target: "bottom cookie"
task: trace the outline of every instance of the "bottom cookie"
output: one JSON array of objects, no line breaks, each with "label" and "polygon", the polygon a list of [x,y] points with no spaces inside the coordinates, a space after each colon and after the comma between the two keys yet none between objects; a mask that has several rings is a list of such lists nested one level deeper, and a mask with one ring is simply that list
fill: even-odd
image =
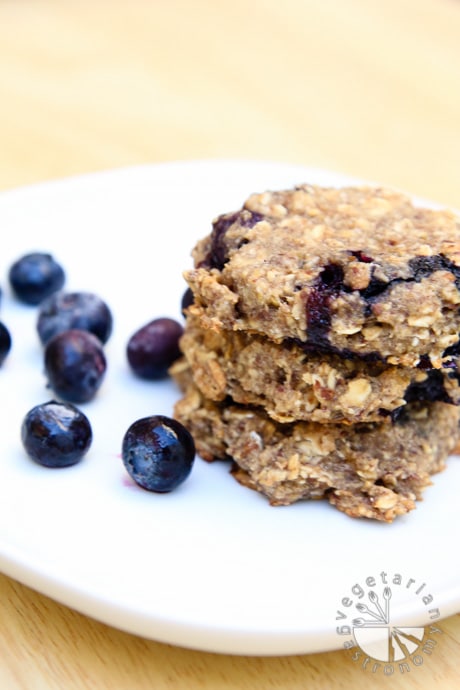
[{"label": "bottom cookie", "polygon": [[238,405],[230,401],[214,403],[204,398],[197,388],[190,382],[183,397],[175,406],[175,417],[187,427],[194,437],[198,452],[206,460],[233,459],[232,475],[242,484],[266,495],[272,505],[287,505],[303,499],[325,499],[351,517],[365,517],[387,522],[414,509],[416,500],[420,500],[424,488],[431,484],[430,476],[444,469],[446,458],[459,441],[459,408],[443,403],[409,404],[395,423],[365,423],[353,425],[327,425],[305,422],[283,424],[273,421],[260,408]]}]

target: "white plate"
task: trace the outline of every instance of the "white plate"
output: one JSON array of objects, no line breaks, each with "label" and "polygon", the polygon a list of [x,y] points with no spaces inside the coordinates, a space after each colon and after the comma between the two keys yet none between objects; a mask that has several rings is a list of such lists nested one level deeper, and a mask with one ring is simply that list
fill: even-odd
[{"label": "white plate", "polygon": [[[460,519],[460,464],[450,458],[448,470],[435,478],[416,511],[389,526],[350,519],[323,502],[297,504],[288,508],[271,508],[263,498],[233,481],[224,463],[207,464],[198,458],[190,478],[177,492],[156,496],[129,483],[120,459],[121,438],[132,420],[151,413],[170,414],[178,392],[172,382],[148,383],[134,379],[125,362],[126,339],[139,326],[160,314],[180,318],[180,302],[185,286],[180,273],[191,265],[190,250],[197,239],[208,233],[213,216],[238,208],[251,191],[287,187],[304,181],[335,185],[352,181],[334,173],[275,163],[243,161],[198,161],[147,166],[94,174],[7,192],[0,195],[1,260],[0,279],[4,291],[0,317],[11,329],[15,345],[0,371],[2,401],[0,444],[0,563],[4,572],[69,606],[116,627],[165,642],[210,651],[258,655],[302,653],[340,648],[345,640],[336,630],[351,615],[342,602],[355,585],[385,570],[426,585],[442,618],[460,610],[460,566],[456,532]],[[82,464],[62,471],[40,468],[25,457],[18,436],[23,415],[34,405],[53,397],[45,386],[40,348],[35,331],[36,308],[18,305],[9,292],[6,275],[10,262],[31,249],[50,250],[67,268],[69,289],[94,290],[106,299],[115,314],[115,331],[107,346],[108,375],[96,399],[82,407],[93,424],[94,444]],[[396,602],[393,616],[408,624],[420,617],[421,593]]]}]

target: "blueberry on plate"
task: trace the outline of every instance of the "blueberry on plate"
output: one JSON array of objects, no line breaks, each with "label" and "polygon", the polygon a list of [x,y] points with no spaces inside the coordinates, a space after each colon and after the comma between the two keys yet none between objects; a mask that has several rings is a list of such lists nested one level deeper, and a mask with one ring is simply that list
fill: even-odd
[{"label": "blueberry on plate", "polygon": [[104,345],[112,334],[113,322],[112,313],[106,302],[97,295],[91,292],[80,291],[74,292],[63,292],[56,292],[40,305],[37,321],[37,330],[41,343],[45,344],[53,337],[59,333],[72,329],[84,330],[94,334]]},{"label": "blueberry on plate", "polygon": [[88,418],[76,407],[68,403],[57,402],[53,400],[35,406],[27,413],[22,423],[21,430],[21,438],[24,448],[31,459],[44,466],[54,468],[67,467],[78,463],[88,451],[92,442],[92,430]]},{"label": "blueberry on plate", "polygon": [[10,284],[14,293],[19,300],[30,305],[38,305],[45,299],[58,290],[62,288],[65,282],[65,273],[61,265],[55,260],[51,254],[42,252],[32,252],[24,255],[11,265],[8,276]]},{"label": "blueberry on plate", "polygon": [[80,403],[89,401],[95,396],[101,385],[105,375],[107,364],[102,344],[98,338],[89,332],[80,330],[69,330],[54,336],[45,346],[44,356],[45,374],[47,375],[50,386],[58,397],[69,402]]},{"label": "blueberry on plate", "polygon": [[153,380],[165,377],[171,364],[180,357],[179,340],[183,333],[183,327],[174,319],[163,317],[155,319],[142,327],[132,335],[127,344],[127,358],[132,371],[139,377]]},{"label": "blueberry on plate", "polygon": [[6,326],[0,321],[0,367],[4,360],[11,349],[12,341],[10,333]]},{"label": "blueberry on plate", "polygon": [[171,418],[161,415],[154,415],[139,419],[130,426],[123,437],[122,446],[122,459],[126,469],[133,480],[140,486],[150,491],[163,493],[172,491],[185,481],[191,472],[195,456],[195,445],[192,436],[182,424]]}]

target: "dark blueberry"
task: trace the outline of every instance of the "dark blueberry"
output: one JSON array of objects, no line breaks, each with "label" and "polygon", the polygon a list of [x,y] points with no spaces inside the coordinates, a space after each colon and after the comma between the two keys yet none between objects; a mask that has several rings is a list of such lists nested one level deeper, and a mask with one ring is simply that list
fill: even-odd
[{"label": "dark blueberry", "polygon": [[331,263],[326,265],[325,265],[319,276],[318,286],[324,291],[328,291],[336,296],[343,287],[344,273],[342,266],[338,264]]},{"label": "dark blueberry", "polygon": [[369,305],[383,293],[389,291],[396,285],[402,282],[419,282],[428,277],[437,271],[449,271],[454,276],[457,289],[460,289],[460,267],[455,265],[453,262],[442,255],[435,255],[431,256],[417,256],[409,260],[408,264],[412,274],[409,278],[394,278],[386,282],[379,279],[375,278],[372,271],[371,279],[369,285],[364,289],[360,291],[361,296],[369,302]]},{"label": "dark blueberry", "polygon": [[208,255],[204,260],[203,265],[212,268],[222,269],[228,260],[228,248],[225,240],[227,231],[234,223],[238,222],[242,227],[251,228],[257,223],[264,219],[264,216],[258,213],[249,211],[245,208],[240,211],[219,216],[213,223],[213,227],[211,235],[211,248]]},{"label": "dark blueberry", "polygon": [[384,292],[392,288],[395,283],[400,281],[397,279],[390,281],[383,281],[371,275],[371,278],[367,287],[359,291],[361,295],[364,299],[369,300],[380,295]]},{"label": "dark blueberry", "polygon": [[322,344],[323,341],[327,341],[328,333],[331,325],[330,302],[330,294],[324,291],[313,289],[308,296],[307,305],[307,332],[308,340],[312,343]]},{"label": "dark blueberry", "polygon": [[458,341],[446,349],[443,353],[443,357],[451,357],[455,358],[460,357],[460,338]]},{"label": "dark blueberry", "polygon": [[12,342],[11,336],[8,329],[4,324],[0,322],[0,367],[8,354],[11,348]]},{"label": "dark blueberry", "polygon": [[52,294],[63,287],[65,280],[65,274],[63,269],[60,264],[56,262],[52,256],[47,253],[35,252],[23,256],[12,265],[9,271],[9,280],[12,288],[18,299],[25,303],[32,305],[37,305]]},{"label": "dark blueberry", "polygon": [[106,360],[101,342],[97,337],[86,331],[70,330],[58,334],[47,343],[44,353],[45,372],[50,386],[59,397],[64,400],[77,403],[86,402],[94,397],[101,385],[106,371]]},{"label": "dark blueberry", "polygon": [[176,321],[170,318],[162,317],[154,320],[145,325],[133,334],[128,342],[126,353],[129,364],[134,373],[141,378],[154,380],[165,377],[171,364],[180,357],[179,339],[183,333],[183,327]]},{"label": "dark blueberry", "polygon": [[450,271],[455,278],[456,287],[460,290],[460,267],[455,264],[449,259],[442,255],[434,255],[432,256],[419,256],[415,257],[409,261],[409,265],[414,274],[414,278],[418,283],[423,279],[428,277],[436,271]]},{"label": "dark blueberry", "polygon": [[175,420],[160,414],[136,420],[128,429],[122,441],[122,459],[128,473],[136,483],[145,489],[157,492],[168,492],[174,489],[184,482],[191,472],[195,456],[195,446],[192,436],[184,426]]},{"label": "dark blueberry", "polygon": [[443,257],[439,255],[434,255],[430,256],[419,256],[415,257],[409,261],[409,265],[414,275],[415,280],[419,282],[423,279],[428,277],[438,270],[449,270],[448,266],[449,262]]},{"label": "dark blueberry", "polygon": [[325,266],[319,276],[307,299],[307,336],[309,341],[318,345],[325,345],[328,341],[328,335],[331,324],[331,319],[330,304],[332,299],[337,296],[343,287],[344,271],[340,265],[331,263]]},{"label": "dark blueberry", "polygon": [[223,215],[216,219],[213,224],[213,229],[211,235],[211,247],[210,254],[208,258],[211,267],[222,269],[228,259],[227,252],[227,247],[225,243],[225,236],[229,227],[236,222],[239,214],[235,213],[233,214]]},{"label": "dark blueberry", "polygon": [[303,341],[297,338],[283,340],[286,346],[290,346],[293,344],[309,355],[328,354],[337,356],[345,360],[358,361],[362,361],[366,362],[370,365],[377,364],[385,361],[381,354],[375,351],[367,353],[357,353],[346,348],[339,348],[334,346],[326,339],[315,342]]},{"label": "dark blueberry", "polygon": [[405,393],[404,398],[408,403],[417,401],[430,402],[436,402],[436,401],[448,403],[452,402],[445,389],[444,382],[444,374],[439,370],[435,369],[427,370],[427,376],[425,380],[421,382],[414,382],[408,387]]},{"label": "dark blueberry", "polygon": [[359,262],[366,263],[372,263],[374,259],[361,250],[356,250],[358,251],[351,251],[351,254],[356,257]]},{"label": "dark blueberry", "polygon": [[107,304],[97,295],[92,292],[78,292],[60,292],[53,295],[40,306],[37,322],[37,330],[42,344],[46,344],[51,338],[61,332],[72,329],[84,330],[93,333],[104,345],[112,334],[113,319],[112,314]]},{"label": "dark blueberry", "polygon": [[90,423],[86,416],[72,404],[50,401],[33,407],[24,418],[21,429],[21,437],[23,445],[30,458],[42,465],[55,468],[71,466],[80,461],[89,449],[92,442],[92,431]]},{"label": "dark blueberry", "polygon": [[423,370],[429,370],[433,369],[433,368],[429,355],[425,354],[422,354],[420,358],[417,368]]},{"label": "dark blueberry", "polygon": [[186,316],[186,311],[194,302],[194,296],[192,290],[188,287],[185,291],[182,297],[181,304],[181,311],[184,316]]}]

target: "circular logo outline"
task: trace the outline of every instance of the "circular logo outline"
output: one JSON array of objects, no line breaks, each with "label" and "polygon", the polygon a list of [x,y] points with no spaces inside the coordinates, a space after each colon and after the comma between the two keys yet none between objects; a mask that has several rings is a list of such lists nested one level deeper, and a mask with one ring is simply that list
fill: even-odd
[{"label": "circular logo outline", "polygon": [[[348,595],[342,598],[336,613],[336,633],[345,638],[341,646],[351,654],[351,659],[356,662],[365,670],[369,670],[373,673],[381,672],[385,675],[392,675],[396,672],[405,673],[423,664],[426,656],[432,654],[442,630],[433,622],[441,617],[440,609],[435,604],[433,595],[428,591],[426,582],[417,581],[413,578],[405,578],[399,573],[390,576],[384,570],[377,576],[365,577],[363,585],[357,582],[351,587]],[[392,622],[392,611],[395,593],[399,599],[409,596],[416,596],[426,622],[418,625],[406,625]]]}]

